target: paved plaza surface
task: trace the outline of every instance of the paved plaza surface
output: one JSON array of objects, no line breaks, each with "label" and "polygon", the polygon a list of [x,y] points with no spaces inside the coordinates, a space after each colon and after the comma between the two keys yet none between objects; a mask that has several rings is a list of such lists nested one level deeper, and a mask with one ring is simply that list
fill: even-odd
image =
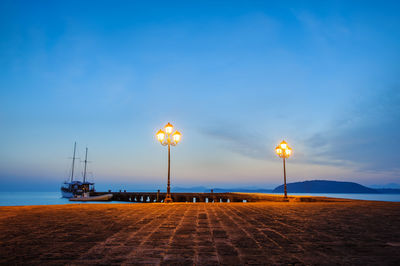
[{"label": "paved plaza surface", "polygon": [[66,264],[77,265],[98,264],[109,265],[132,264],[155,265],[241,265],[245,264],[264,265],[322,265],[334,264],[383,265],[400,265],[400,203],[357,201],[345,202],[314,202],[310,203],[290,202],[230,203],[116,204],[90,204],[14,207],[0,207],[0,264]]}]

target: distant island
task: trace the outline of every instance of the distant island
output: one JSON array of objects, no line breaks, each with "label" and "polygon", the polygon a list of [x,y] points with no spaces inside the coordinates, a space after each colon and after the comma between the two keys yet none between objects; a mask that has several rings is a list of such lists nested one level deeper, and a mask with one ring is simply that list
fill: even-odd
[{"label": "distant island", "polygon": [[[400,194],[400,189],[388,188],[370,188],[357,183],[351,182],[336,181],[322,180],[312,180],[300,182],[288,183],[287,186],[288,193],[353,193],[376,194]],[[175,192],[210,192],[212,189],[214,193],[239,192],[248,193],[284,193],[284,187],[285,186],[281,185],[273,189],[255,188],[209,188],[201,186],[188,188],[176,187],[172,190]]]},{"label": "distant island", "polygon": [[[288,192],[295,193],[358,193],[381,194],[396,194],[400,193],[400,189],[375,189],[364,186],[357,183],[351,182],[332,181],[324,180],[312,180],[310,181],[296,182],[287,184],[287,188]],[[273,193],[283,193],[284,187],[282,184],[273,190]]]}]

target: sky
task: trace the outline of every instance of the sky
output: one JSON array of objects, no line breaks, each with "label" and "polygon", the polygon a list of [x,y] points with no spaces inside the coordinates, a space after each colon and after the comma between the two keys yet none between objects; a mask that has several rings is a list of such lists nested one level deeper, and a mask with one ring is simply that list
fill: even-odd
[{"label": "sky", "polygon": [[115,189],[148,190],[165,189],[167,170],[167,149],[156,140],[155,133],[169,121],[182,133],[182,142],[171,150],[171,187],[249,187],[272,188],[283,183],[282,160],[274,154],[274,148],[283,138],[293,149],[293,156],[287,160],[287,182],[318,179],[356,182],[369,186],[393,186],[400,183],[400,30],[400,3],[396,1],[41,1],[4,1],[0,3],[0,191],[32,190],[41,191],[57,191],[61,183],[68,179],[74,141],[78,148],[77,178],[81,179],[85,146],[89,149],[89,165],[90,179],[96,182],[97,190]]}]

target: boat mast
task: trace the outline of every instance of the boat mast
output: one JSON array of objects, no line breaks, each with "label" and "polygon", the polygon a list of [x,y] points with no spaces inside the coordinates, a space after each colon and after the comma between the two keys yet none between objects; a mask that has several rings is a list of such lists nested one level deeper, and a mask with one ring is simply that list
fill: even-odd
[{"label": "boat mast", "polygon": [[88,149],[86,146],[85,162],[84,160],[85,165],[84,163],[84,168],[83,183],[87,182],[86,181],[86,176],[87,162],[87,157]]},{"label": "boat mast", "polygon": [[76,141],[74,144],[74,151],[72,161],[72,167],[71,178],[71,182],[73,181],[74,171],[75,160],[76,158],[75,159],[76,147]]}]

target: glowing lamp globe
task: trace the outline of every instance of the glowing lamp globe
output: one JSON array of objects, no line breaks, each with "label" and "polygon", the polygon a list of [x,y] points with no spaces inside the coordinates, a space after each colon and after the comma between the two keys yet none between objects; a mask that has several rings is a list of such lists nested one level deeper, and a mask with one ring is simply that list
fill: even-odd
[{"label": "glowing lamp globe", "polygon": [[283,140],[280,144],[280,148],[284,150],[287,149],[287,143],[284,141]]},{"label": "glowing lamp globe", "polygon": [[171,134],[173,130],[173,128],[172,124],[168,123],[167,124],[165,127],[165,131],[167,134]]},{"label": "glowing lamp globe", "polygon": [[181,139],[181,133],[177,131],[173,134],[173,139],[177,144]]},{"label": "glowing lamp globe", "polygon": [[158,140],[161,142],[163,141],[165,137],[165,133],[161,130],[159,130],[156,135]]}]

